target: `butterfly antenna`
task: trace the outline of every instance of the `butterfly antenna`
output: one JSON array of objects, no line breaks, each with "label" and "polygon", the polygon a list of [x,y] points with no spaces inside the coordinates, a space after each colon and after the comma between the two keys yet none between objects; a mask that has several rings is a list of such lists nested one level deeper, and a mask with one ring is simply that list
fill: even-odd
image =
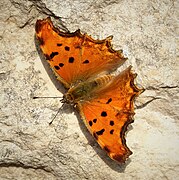
[{"label": "butterfly antenna", "polygon": [[61,98],[62,99],[64,97],[37,97],[36,96],[32,97],[33,99],[44,98]]},{"label": "butterfly antenna", "polygon": [[[54,117],[53,118],[49,123],[50,126],[59,113],[62,108],[63,110],[64,103],[58,110]],[[60,98],[61,99],[60,102],[62,102],[63,98],[64,97],[49,97],[43,96],[45,97],[40,97],[34,96],[33,99],[44,98]]]},{"label": "butterfly antenna", "polygon": [[59,113],[63,108],[64,104],[62,104],[62,105],[58,110],[54,117],[53,118],[49,123],[50,126],[52,123]]}]

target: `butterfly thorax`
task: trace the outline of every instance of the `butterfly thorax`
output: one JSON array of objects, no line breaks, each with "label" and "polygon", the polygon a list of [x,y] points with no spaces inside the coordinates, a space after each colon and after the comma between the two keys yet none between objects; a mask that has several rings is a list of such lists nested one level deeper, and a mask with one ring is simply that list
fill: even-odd
[{"label": "butterfly thorax", "polygon": [[88,81],[81,82],[74,86],[70,88],[66,94],[64,96],[62,102],[73,104],[74,104],[80,101],[86,100],[94,96],[95,92],[100,89],[104,87],[106,87],[106,85],[110,83],[113,77],[112,75],[104,75],[104,76],[96,78],[92,80],[86,80]]}]

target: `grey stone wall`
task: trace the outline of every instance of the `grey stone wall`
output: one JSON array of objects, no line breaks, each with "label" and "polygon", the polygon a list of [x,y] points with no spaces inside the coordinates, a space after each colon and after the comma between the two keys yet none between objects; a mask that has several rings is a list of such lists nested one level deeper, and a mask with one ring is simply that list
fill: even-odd
[{"label": "grey stone wall", "polygon": [[[0,101],[0,179],[58,179],[62,180],[79,179],[106,179],[110,180],[123,179],[156,179],[176,179],[179,175],[179,165],[178,120],[179,66],[177,56],[178,52],[177,35],[178,26],[177,19],[179,3],[173,0],[150,1],[144,0],[112,0],[80,1],[44,0],[35,1],[15,0],[0,0],[0,7]],[[51,126],[48,124],[53,118],[61,105],[58,99],[32,99],[33,96],[62,96],[61,92],[57,90],[53,82],[44,68],[37,51],[34,39],[34,27],[36,19],[48,17],[60,17],[57,24],[62,27],[62,22],[71,32],[79,28],[95,38],[103,39],[110,35],[114,35],[113,44],[115,49],[123,49],[128,58],[124,68],[131,64],[138,75],[136,82],[143,86],[146,90],[136,101],[135,121],[132,125],[127,135],[127,143],[133,153],[125,165],[119,165],[109,159],[103,150],[102,151],[81,121],[78,115],[72,108],[67,106],[56,118]]]}]

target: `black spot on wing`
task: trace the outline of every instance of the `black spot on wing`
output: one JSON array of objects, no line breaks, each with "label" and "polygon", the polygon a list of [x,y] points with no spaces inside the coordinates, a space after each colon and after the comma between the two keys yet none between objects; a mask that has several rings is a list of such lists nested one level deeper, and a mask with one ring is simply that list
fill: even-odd
[{"label": "black spot on wing", "polygon": [[92,126],[93,124],[93,122],[91,121],[89,121],[89,125]]},{"label": "black spot on wing", "polygon": [[114,121],[112,119],[110,122],[111,127],[112,126],[114,125]]},{"label": "black spot on wing", "polygon": [[58,70],[61,68],[58,66],[54,66],[55,69]]},{"label": "black spot on wing", "polygon": [[106,117],[107,115],[108,114],[104,111],[102,111],[101,115],[102,117]]},{"label": "black spot on wing", "polygon": [[97,119],[93,119],[93,122],[96,123],[97,121]]},{"label": "black spot on wing", "polygon": [[59,66],[62,67],[65,65],[63,63],[59,63]]},{"label": "black spot on wing", "polygon": [[105,103],[108,104],[111,102],[112,102],[112,98],[109,98],[107,102]]},{"label": "black spot on wing", "polygon": [[104,133],[105,129],[101,129],[100,131],[96,131],[97,136],[98,135],[102,135]]},{"label": "black spot on wing", "polygon": [[61,43],[57,43],[57,47],[58,45],[59,47],[63,45]]},{"label": "black spot on wing", "polygon": [[65,50],[68,51],[70,50],[70,47],[66,46],[65,45]]},{"label": "black spot on wing", "polygon": [[55,56],[59,54],[58,52],[52,52],[50,55],[51,60],[54,56]]},{"label": "black spot on wing", "polygon": [[83,64],[88,64],[89,62],[89,60],[85,60],[84,62],[83,60]]},{"label": "black spot on wing", "polygon": [[70,57],[69,59],[69,63],[73,63],[74,61],[74,57]]},{"label": "black spot on wing", "polygon": [[114,132],[113,128],[110,132],[110,134],[113,134]]}]

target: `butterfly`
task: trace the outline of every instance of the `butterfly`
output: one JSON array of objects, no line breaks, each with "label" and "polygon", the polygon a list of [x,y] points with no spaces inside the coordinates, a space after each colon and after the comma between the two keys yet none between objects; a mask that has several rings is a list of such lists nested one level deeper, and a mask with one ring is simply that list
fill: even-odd
[{"label": "butterfly", "polygon": [[103,40],[95,40],[87,34],[83,34],[78,30],[72,33],[68,32],[64,32],[54,26],[50,18],[48,18],[41,20],[37,20],[35,27],[36,35],[40,48],[54,73],[59,81],[63,84],[67,91],[64,95],[61,102],[70,104],[77,108],[87,128],[94,137],[102,149],[106,151],[110,158],[123,164],[132,153],[126,144],[125,133],[129,124],[133,122],[134,108],[134,98],[144,91],[138,88],[134,83],[135,76],[137,75],[132,73],[131,66],[116,76],[112,75],[111,72],[124,63],[127,58],[125,58],[121,50],[117,51],[113,49],[111,44],[112,36],[110,36]]}]

